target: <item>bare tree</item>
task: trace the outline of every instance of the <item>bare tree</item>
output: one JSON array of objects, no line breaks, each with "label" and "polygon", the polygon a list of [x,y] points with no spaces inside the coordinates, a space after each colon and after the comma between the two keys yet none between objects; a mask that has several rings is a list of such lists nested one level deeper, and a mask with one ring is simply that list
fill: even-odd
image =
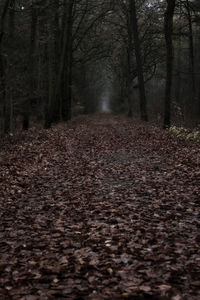
[{"label": "bare tree", "polygon": [[172,82],[173,62],[173,43],[172,39],[173,29],[173,20],[175,5],[176,0],[167,0],[167,6],[164,19],[164,30],[166,45],[166,73],[165,94],[165,103],[164,118],[164,122],[163,127],[166,128],[170,127],[171,121],[171,94]]},{"label": "bare tree", "polygon": [[37,33],[37,10],[35,2],[33,0],[31,7],[31,22],[30,35],[29,56],[28,62],[29,82],[29,91],[28,96],[24,104],[23,119],[22,126],[24,131],[29,129],[30,115],[30,104],[31,98],[35,97],[34,96],[35,90],[35,71],[34,73],[36,61],[35,57],[36,53]]},{"label": "bare tree", "polygon": [[135,53],[137,68],[137,74],[139,86],[140,98],[140,103],[141,119],[144,121],[148,121],[147,111],[146,104],[146,98],[144,80],[143,69],[142,62],[140,46],[140,43],[138,29],[137,15],[136,8],[135,0],[130,0],[130,16],[132,27],[133,37],[134,43]]},{"label": "bare tree", "polygon": [[15,2],[14,0],[8,0],[6,1],[5,1],[3,6],[0,18],[0,103],[2,107],[2,111],[1,113],[3,117],[4,121],[3,127],[4,133],[9,133],[12,129],[12,103],[11,88],[9,85],[8,81],[9,61],[9,57],[5,56],[2,51],[3,37],[5,32],[3,31],[5,30],[6,18],[8,14],[9,8],[10,10],[10,20],[11,20],[9,28],[9,40],[11,44],[11,39],[13,38],[14,28],[14,14],[12,13],[11,12],[14,6]]}]

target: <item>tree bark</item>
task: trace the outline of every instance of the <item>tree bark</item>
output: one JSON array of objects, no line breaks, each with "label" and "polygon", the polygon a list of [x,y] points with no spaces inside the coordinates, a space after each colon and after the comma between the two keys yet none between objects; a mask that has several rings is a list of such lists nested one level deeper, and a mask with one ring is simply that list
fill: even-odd
[{"label": "tree bark", "polygon": [[12,87],[10,83],[10,74],[11,70],[10,69],[10,59],[11,61],[13,47],[12,46],[14,38],[15,32],[15,0],[11,0],[13,1],[10,1],[9,10],[9,24],[8,43],[9,47],[8,52],[8,56],[6,65],[5,76],[5,91],[4,112],[4,133],[7,134],[11,132],[12,132],[13,126],[13,106],[12,91]]},{"label": "tree bark", "polygon": [[167,0],[167,7],[164,18],[164,30],[166,45],[166,72],[165,93],[165,102],[164,119],[164,123],[163,125],[164,129],[169,128],[171,124],[171,94],[172,84],[173,64],[173,43],[172,39],[173,29],[173,20],[175,5],[175,0]]},{"label": "tree bark", "polygon": [[[51,26],[51,30],[49,27],[49,35],[52,38],[49,37],[49,95],[48,106],[46,114],[45,128],[49,128],[53,122],[57,120],[55,113],[60,114],[63,121],[71,120],[71,98],[72,76],[72,19],[74,0],[65,1],[65,5],[64,9],[62,34],[60,48],[60,56],[57,60],[57,51],[53,47],[51,39],[56,39],[52,37],[53,31],[55,34],[55,29]],[[56,0],[51,0],[55,3]],[[54,77],[56,72],[56,79]],[[55,21],[53,26],[55,27]],[[54,61],[56,66],[54,66]]]},{"label": "tree bark", "polygon": [[54,24],[55,18],[55,10],[54,12],[55,4],[55,0],[51,0],[50,3],[49,8],[49,12],[48,16],[49,20],[48,25],[48,51],[47,49],[48,55],[48,97],[46,107],[45,118],[45,122],[44,127],[47,129],[51,127],[53,121],[54,121],[56,102],[56,89],[55,91],[56,83],[56,75],[57,77],[56,71],[57,73],[56,66],[56,57],[55,44],[56,46],[55,37],[55,26],[54,28],[55,22]]},{"label": "tree bark", "polygon": [[10,3],[11,3],[11,0],[6,0],[3,7],[0,19],[0,48],[1,50],[2,39],[3,41],[4,30],[6,17]]},{"label": "tree bark", "polygon": [[1,109],[0,116],[2,116],[3,120],[3,131],[5,132],[5,117],[6,99],[6,90],[7,84],[6,80],[7,64],[7,59],[4,57],[2,49],[3,40],[5,24],[8,11],[11,0],[6,0],[4,3],[1,13],[0,18],[0,105]]},{"label": "tree bark", "polygon": [[72,35],[73,15],[73,10],[74,0],[70,0],[67,6],[67,21],[65,25],[66,29],[65,30],[65,35],[63,39],[65,43],[63,46],[63,52],[65,47],[64,60],[64,65],[65,67],[63,71],[63,78],[62,83],[64,86],[63,85],[62,102],[62,119],[63,121],[67,121],[71,119],[71,115],[72,95],[72,66],[73,62]]},{"label": "tree bark", "polygon": [[34,6],[34,4],[32,4],[31,11],[31,30],[30,39],[29,58],[29,64],[28,68],[29,74],[29,94],[24,105],[24,108],[22,126],[23,130],[28,130],[30,125],[30,115],[31,113],[30,108],[30,104],[31,98],[35,97],[34,96],[35,90],[35,71],[34,73],[36,60],[35,59],[36,46],[37,30],[37,10]]},{"label": "tree bark", "polygon": [[192,21],[191,11],[189,2],[190,1],[186,0],[186,6],[188,22],[189,34],[189,48],[190,64],[192,84],[192,100],[194,100],[195,94],[195,79],[194,62],[194,43]]},{"label": "tree bark", "polygon": [[131,87],[132,83],[131,76],[131,51],[132,49],[131,44],[132,44],[131,40],[131,36],[129,34],[129,40],[127,50],[127,65],[126,86],[127,93],[128,109],[128,117],[131,118],[133,117],[133,110],[132,95],[132,91]]},{"label": "tree bark", "polygon": [[5,104],[4,107],[4,133],[7,134],[11,132],[12,132],[13,112],[13,105],[11,89],[8,85],[6,88]]},{"label": "tree bark", "polygon": [[[6,134],[12,131],[13,112],[12,93],[12,89],[10,85],[9,74],[9,60],[12,54],[11,55],[12,44],[14,36],[15,24],[14,20],[15,14],[14,10],[15,4],[15,0],[9,0],[5,1],[1,15],[0,24],[0,85],[1,89],[0,91],[1,97],[0,101],[2,105],[3,126],[3,130]],[[4,31],[5,23],[8,12],[9,10],[9,29],[8,40],[9,44],[8,57],[5,57],[2,52],[2,47]]]},{"label": "tree bark", "polygon": [[137,68],[137,72],[139,88],[140,98],[140,107],[141,119],[144,121],[148,121],[147,109],[146,106],[147,106],[146,99],[145,88],[144,79],[142,62],[141,53],[139,36],[138,29],[137,14],[136,9],[135,0],[130,0],[130,21],[132,25],[133,40],[134,40],[135,53]]}]

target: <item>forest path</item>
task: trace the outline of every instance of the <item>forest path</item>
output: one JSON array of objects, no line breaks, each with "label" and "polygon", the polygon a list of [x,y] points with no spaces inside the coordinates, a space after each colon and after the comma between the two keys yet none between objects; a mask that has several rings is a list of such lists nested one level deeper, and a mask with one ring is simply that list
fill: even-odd
[{"label": "forest path", "polygon": [[200,240],[199,227],[200,222],[199,207],[200,183],[199,161],[200,155],[198,146],[179,141],[159,129],[129,120],[125,118],[108,115],[78,118],[67,124],[59,125],[50,130],[30,131],[21,138],[13,137],[5,139],[5,145],[0,154],[7,158],[1,159],[0,172],[0,299],[25,299],[29,300],[46,299],[167,299],[176,300],[200,298],[199,289],[200,262],[199,247]]}]

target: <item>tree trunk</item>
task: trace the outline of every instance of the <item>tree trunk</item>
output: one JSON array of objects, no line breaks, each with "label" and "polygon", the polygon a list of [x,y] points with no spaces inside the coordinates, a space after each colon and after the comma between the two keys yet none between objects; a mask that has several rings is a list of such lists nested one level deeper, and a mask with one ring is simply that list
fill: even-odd
[{"label": "tree trunk", "polygon": [[189,36],[189,47],[190,65],[191,74],[192,84],[192,99],[190,100],[194,100],[195,94],[195,79],[194,62],[194,50],[193,33],[192,21],[190,5],[188,0],[186,0],[186,7],[188,20]]},{"label": "tree trunk", "polygon": [[4,32],[4,30],[6,17],[10,3],[11,3],[11,0],[6,0],[3,7],[0,18],[0,50],[1,48],[2,43]]},{"label": "tree trunk", "polygon": [[48,55],[48,97],[46,106],[45,121],[44,127],[47,129],[50,128],[53,121],[54,112],[55,104],[54,106],[55,100],[55,92],[56,72],[56,61],[55,54],[56,56],[55,49],[55,45],[54,16],[54,6],[55,2],[56,1],[52,0],[50,2],[49,11],[48,18],[49,16],[48,29],[48,51],[47,49]]},{"label": "tree trunk", "polygon": [[127,93],[128,109],[128,117],[131,118],[133,117],[133,110],[132,95],[132,91],[131,87],[132,83],[131,76],[131,39],[127,48],[127,78],[126,87]]},{"label": "tree trunk", "polygon": [[144,81],[143,68],[142,64],[141,53],[139,37],[138,29],[137,14],[136,9],[135,0],[130,0],[130,22],[132,25],[133,38],[135,49],[135,53],[137,68],[137,72],[139,88],[140,98],[140,107],[141,119],[144,121],[148,121],[148,118],[146,104],[146,98]]},{"label": "tree trunk", "polygon": [[[55,44],[55,35],[52,37],[53,32],[55,33],[55,18],[53,25],[54,27],[50,26],[49,31],[49,70],[49,96],[46,115],[45,128],[49,128],[53,122],[57,120],[56,115],[61,114],[62,120],[66,121],[71,118],[71,97],[72,75],[72,16],[73,10],[74,0],[65,1],[65,8],[63,18],[63,24],[61,41],[60,46],[60,56],[58,60],[56,48],[53,49],[52,41],[50,40],[54,39],[54,46]],[[56,0],[51,0],[55,3]]]},{"label": "tree trunk", "polygon": [[72,91],[72,66],[73,62],[72,45],[72,35],[73,15],[73,10],[74,0],[70,0],[68,4],[67,5],[67,21],[65,25],[65,35],[63,38],[63,42],[64,44],[62,49],[66,51],[63,56],[64,62],[63,78],[62,82],[64,86],[63,85],[62,102],[62,119],[63,121],[67,121],[71,119],[71,113]]},{"label": "tree trunk", "polygon": [[[197,90],[197,104],[196,102],[197,110],[197,122],[199,125],[200,121],[200,74],[198,74],[197,81],[198,79]],[[199,49],[200,47],[200,24],[198,24],[197,37],[198,35],[197,49]],[[200,53],[198,50],[197,61],[197,69],[200,70]]]},{"label": "tree trunk", "polygon": [[15,0],[11,0],[13,1],[10,1],[9,12],[9,29],[8,40],[9,44],[8,55],[5,72],[5,91],[4,112],[4,133],[6,134],[10,132],[12,132],[13,126],[13,113],[12,92],[12,88],[10,85],[10,71],[11,73],[10,66],[10,60],[12,56],[12,46],[14,38],[15,30]]},{"label": "tree trunk", "polygon": [[0,106],[1,112],[0,110],[0,115],[2,118],[3,124],[3,128],[4,132],[6,131],[5,128],[5,115],[6,97],[6,90],[7,84],[6,80],[7,66],[7,60],[4,56],[2,47],[3,41],[4,31],[6,19],[10,3],[11,3],[11,0],[6,0],[4,3],[1,13],[0,18]]},{"label": "tree trunk", "polygon": [[164,118],[164,122],[163,126],[165,129],[170,127],[171,123],[171,94],[172,84],[173,64],[173,44],[172,40],[173,28],[173,20],[175,5],[175,0],[167,0],[167,8],[165,13],[164,22],[164,29],[166,45],[166,73],[165,94],[165,103]]},{"label": "tree trunk", "polygon": [[[54,0],[53,4],[54,10],[53,23],[52,30],[53,32],[52,33],[54,37],[54,41],[55,45],[54,44],[55,58],[55,66],[54,66],[56,74],[58,73],[60,56],[60,35],[61,35],[59,23],[59,0]],[[59,97],[57,97],[55,92],[54,90],[54,95],[53,106],[54,106],[52,114],[52,122],[57,122],[61,120],[60,107],[61,104],[60,101]],[[55,77],[54,88],[56,88],[56,81],[57,79]]]},{"label": "tree trunk", "polygon": [[30,115],[31,113],[30,108],[30,104],[31,98],[34,98],[35,90],[35,62],[36,64],[35,56],[36,48],[37,28],[37,10],[34,6],[34,4],[32,4],[31,11],[31,30],[30,39],[29,58],[29,69],[28,67],[29,75],[29,94],[24,105],[23,118],[22,126],[23,130],[28,130],[30,125]]},{"label": "tree trunk", "polygon": [[4,133],[7,134],[11,132],[12,132],[13,112],[12,94],[11,91],[10,87],[7,86],[6,89],[5,103],[4,108]]},{"label": "tree trunk", "polygon": [[180,92],[181,88],[181,56],[182,55],[181,48],[181,30],[179,30],[178,42],[177,47],[179,49],[177,49],[175,65],[176,65],[175,78],[175,96],[176,102],[180,107],[181,103],[181,96]]},{"label": "tree trunk", "polygon": [[14,38],[15,34],[15,0],[12,0],[10,3],[9,18],[9,37],[11,41]]},{"label": "tree trunk", "polygon": [[131,20],[127,18],[127,26],[128,40],[128,44],[126,48],[126,55],[127,59],[126,66],[126,90],[127,94],[128,110],[128,117],[131,118],[133,117],[133,110],[132,95],[132,91],[131,87],[132,85],[131,66],[131,56],[133,48],[132,45],[132,30],[131,25],[132,27],[131,21],[130,23]]},{"label": "tree trunk", "polygon": [[67,113],[66,120],[71,120],[72,114],[72,78],[73,74],[72,73],[73,61],[72,44],[71,38],[70,36],[69,49],[69,61],[68,63],[69,67],[68,72],[68,81],[67,88],[68,86],[67,99]]},{"label": "tree trunk", "polygon": [[[11,51],[9,51],[13,48],[11,47],[14,35],[14,30],[15,26],[14,21],[15,11],[14,13],[15,0],[11,0],[5,2],[1,16],[0,25],[0,69],[1,69],[0,73],[1,83],[0,82],[1,90],[1,99],[3,114],[3,129],[6,134],[12,131],[13,109],[11,91],[9,76],[9,60],[11,56]],[[9,48],[8,52],[8,56],[7,58],[3,55],[2,50],[2,46],[4,30],[6,18],[8,11],[9,7],[10,8],[9,13],[9,32],[8,39],[10,48]]]}]

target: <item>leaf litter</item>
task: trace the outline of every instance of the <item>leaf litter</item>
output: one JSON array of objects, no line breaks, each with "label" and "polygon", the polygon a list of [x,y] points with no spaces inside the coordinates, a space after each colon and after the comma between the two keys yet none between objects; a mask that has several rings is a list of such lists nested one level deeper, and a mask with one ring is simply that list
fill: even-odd
[{"label": "leaf litter", "polygon": [[51,299],[146,299],[196,300],[200,298],[200,233],[199,229],[200,221],[199,201],[200,195],[200,153],[198,145],[178,140],[167,133],[155,127],[121,117],[106,115],[98,115],[91,117],[79,117],[69,123],[58,125],[49,130],[34,130],[5,138],[1,141],[0,170],[0,299],[20,299],[24,300]]}]

